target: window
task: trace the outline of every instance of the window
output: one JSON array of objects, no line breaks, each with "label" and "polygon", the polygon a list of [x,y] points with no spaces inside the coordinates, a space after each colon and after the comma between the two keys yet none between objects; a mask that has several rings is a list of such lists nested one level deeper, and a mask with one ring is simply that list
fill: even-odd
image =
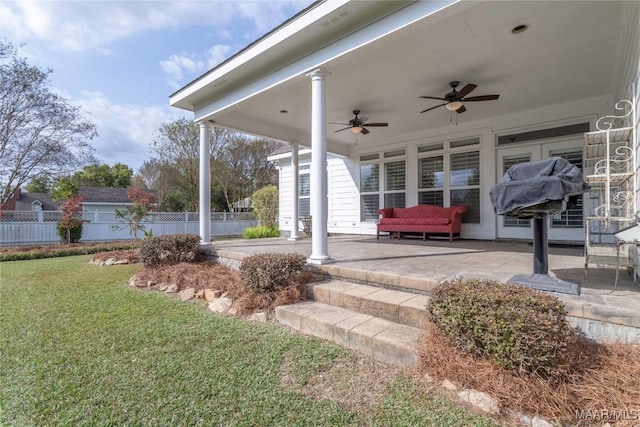
[{"label": "window", "polygon": [[364,221],[375,221],[378,219],[379,199],[379,191],[380,187],[379,182],[379,164],[375,163],[376,164],[364,164],[360,166],[360,176],[361,220]]},{"label": "window", "polygon": [[299,168],[298,190],[298,194],[299,214],[301,216],[310,216],[310,164],[300,165]]},{"label": "window", "polygon": [[444,156],[435,156],[433,157],[422,158],[418,160],[418,204],[427,204],[440,206],[444,205],[444,196],[443,192],[444,184]]},{"label": "window", "polygon": [[401,149],[383,153],[382,158],[390,160],[382,163],[378,154],[361,156],[360,161],[371,161],[360,165],[360,189],[361,221],[378,221],[378,211],[382,202],[384,207],[406,207],[406,161],[396,159],[406,155],[406,150]]},{"label": "window", "polygon": [[443,206],[466,205],[467,209],[462,219],[463,223],[480,223],[480,208],[481,204],[480,189],[480,151],[476,149],[472,151],[464,151],[480,144],[479,138],[471,138],[463,140],[446,142],[418,147],[418,203]]},{"label": "window", "polygon": [[480,170],[479,151],[451,154],[450,159],[451,166],[450,177],[450,192],[451,205],[466,205],[467,209],[462,218],[462,223],[480,223]]}]

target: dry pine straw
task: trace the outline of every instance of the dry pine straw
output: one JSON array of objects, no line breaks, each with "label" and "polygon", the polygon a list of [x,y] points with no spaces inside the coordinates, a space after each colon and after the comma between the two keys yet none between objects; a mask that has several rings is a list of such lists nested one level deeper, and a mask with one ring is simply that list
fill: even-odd
[{"label": "dry pine straw", "polygon": [[293,275],[287,279],[288,284],[281,290],[270,293],[256,293],[246,289],[240,277],[240,273],[222,265],[211,262],[202,262],[200,263],[185,263],[155,268],[144,268],[135,275],[144,283],[148,282],[176,284],[179,291],[189,288],[194,288],[196,292],[205,289],[220,290],[228,295],[234,302],[234,307],[239,315],[250,314],[257,310],[272,310],[277,306],[303,301],[307,298],[306,284],[321,279],[308,272],[304,272]]},{"label": "dry pine straw", "polygon": [[[583,339],[577,340],[572,351],[575,356],[571,369],[567,369],[561,377],[551,380],[542,378],[535,374],[522,375],[502,368],[488,360],[462,353],[432,326],[426,333],[421,350],[418,371],[441,380],[447,379],[465,388],[470,388],[485,392],[497,399],[500,407],[561,422],[567,425],[602,425],[605,421],[577,420],[576,411],[615,411],[619,413],[626,410],[628,414],[637,414],[640,409],[640,346],[621,344],[599,344]],[[611,421],[612,426],[639,426],[639,420],[626,420]]]}]

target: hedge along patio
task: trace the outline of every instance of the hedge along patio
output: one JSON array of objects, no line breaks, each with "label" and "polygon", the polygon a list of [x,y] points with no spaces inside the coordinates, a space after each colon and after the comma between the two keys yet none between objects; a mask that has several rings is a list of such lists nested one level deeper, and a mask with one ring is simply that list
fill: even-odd
[{"label": "hedge along patio", "polygon": [[[343,235],[328,238],[330,252],[333,262],[325,265],[313,267],[332,277],[394,289],[406,290],[427,295],[439,281],[456,277],[487,279],[507,281],[516,274],[530,274],[533,270],[533,259],[532,248],[528,243],[462,240],[452,242],[431,240],[426,241],[406,239],[400,240],[365,236]],[[590,336],[600,340],[617,340],[640,343],[640,287],[634,285],[631,276],[621,270],[618,286],[613,293],[615,269],[589,268],[589,281],[584,285],[584,260],[583,247],[554,247],[549,249],[549,272],[550,276],[581,283],[581,296],[554,294],[563,301],[573,324],[579,326]],[[248,241],[220,241],[200,249],[211,258],[236,266],[247,255],[266,252],[296,252],[308,256],[311,252],[311,239],[292,241],[282,238]]]}]

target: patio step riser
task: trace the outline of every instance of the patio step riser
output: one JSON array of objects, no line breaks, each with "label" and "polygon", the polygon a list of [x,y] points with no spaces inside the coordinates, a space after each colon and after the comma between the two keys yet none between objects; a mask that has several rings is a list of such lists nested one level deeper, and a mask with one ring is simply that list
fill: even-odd
[{"label": "patio step riser", "polygon": [[280,323],[306,334],[332,341],[347,348],[352,349],[374,358],[379,361],[396,365],[410,367],[414,366],[418,360],[419,340],[422,329],[396,323],[369,315],[338,307],[328,305],[320,302],[309,301],[304,303],[276,307],[276,317]]},{"label": "patio step riser", "polygon": [[334,280],[313,285],[310,293],[311,299],[325,304],[350,310],[404,325],[422,329],[427,321],[427,315],[425,307],[429,297],[407,292],[386,289],[378,287]]}]

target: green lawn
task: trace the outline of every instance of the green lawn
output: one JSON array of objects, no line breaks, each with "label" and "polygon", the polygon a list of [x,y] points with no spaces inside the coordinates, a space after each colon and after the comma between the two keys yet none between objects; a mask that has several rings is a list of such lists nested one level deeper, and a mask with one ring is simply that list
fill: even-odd
[{"label": "green lawn", "polygon": [[89,256],[0,263],[0,426],[85,426],[128,425],[132,426],[293,425],[391,425],[396,426],[493,425],[491,420],[473,414],[416,386],[405,376],[389,383],[385,396],[368,414],[351,413],[340,401],[312,398],[281,383],[283,361],[299,385],[314,374],[349,360],[349,351],[321,341],[293,334],[276,325],[250,323],[244,320],[214,316],[198,304],[183,303],[160,293],[145,293],[125,285],[138,266],[95,266],[87,263]]}]

